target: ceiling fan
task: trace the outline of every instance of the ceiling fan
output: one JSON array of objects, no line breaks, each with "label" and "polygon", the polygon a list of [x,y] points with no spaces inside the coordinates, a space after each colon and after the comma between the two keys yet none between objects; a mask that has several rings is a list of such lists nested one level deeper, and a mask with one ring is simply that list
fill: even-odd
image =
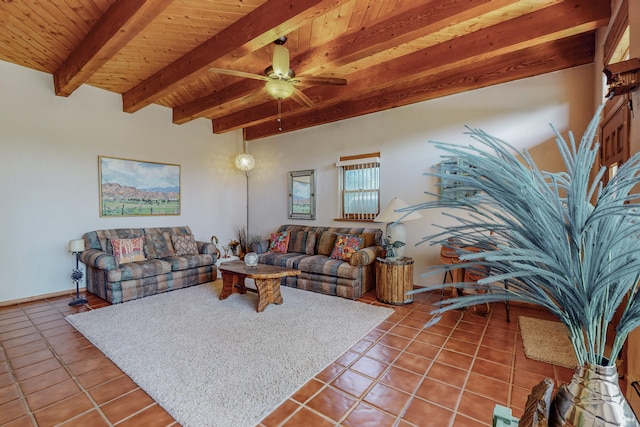
[{"label": "ceiling fan", "polygon": [[290,67],[290,62],[289,51],[284,45],[287,40],[287,36],[283,36],[274,41],[274,45],[272,65],[265,69],[264,75],[260,75],[246,72],[216,68],[210,68],[209,71],[217,73],[259,80],[266,82],[264,89],[270,96],[280,101],[290,97],[298,103],[304,106],[313,107],[313,102],[296,86],[333,85],[347,85],[347,80],[340,78],[306,76],[296,76],[294,72]]}]

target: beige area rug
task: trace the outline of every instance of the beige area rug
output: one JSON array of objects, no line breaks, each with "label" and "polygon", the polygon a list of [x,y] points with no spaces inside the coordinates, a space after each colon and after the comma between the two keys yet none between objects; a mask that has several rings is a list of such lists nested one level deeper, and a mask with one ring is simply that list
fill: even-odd
[{"label": "beige area rug", "polygon": [[569,338],[566,326],[560,322],[534,318],[523,316],[519,316],[519,324],[524,347],[525,354],[528,358],[573,369],[577,366],[577,359]]},{"label": "beige area rug", "polygon": [[283,305],[270,305],[261,313],[257,313],[257,294],[234,294],[222,302],[218,298],[222,281],[211,283],[165,293],[69,316],[65,318],[105,354],[176,419],[182,426],[217,426],[232,427],[255,426],[300,387],[320,372],[392,313],[392,309],[286,287],[281,288]]}]

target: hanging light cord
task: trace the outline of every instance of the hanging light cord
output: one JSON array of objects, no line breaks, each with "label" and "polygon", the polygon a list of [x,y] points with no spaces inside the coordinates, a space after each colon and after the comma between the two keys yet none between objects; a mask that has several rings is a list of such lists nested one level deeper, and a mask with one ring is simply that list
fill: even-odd
[{"label": "hanging light cord", "polygon": [[280,99],[278,99],[278,112],[277,121],[278,131],[282,132],[282,127],[281,110],[281,104],[282,100]]}]

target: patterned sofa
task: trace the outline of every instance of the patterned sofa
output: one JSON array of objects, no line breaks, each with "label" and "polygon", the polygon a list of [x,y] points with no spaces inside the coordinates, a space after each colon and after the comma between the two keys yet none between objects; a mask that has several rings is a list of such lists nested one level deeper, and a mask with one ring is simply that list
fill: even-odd
[{"label": "patterned sofa", "polygon": [[[345,228],[290,225],[281,225],[276,232],[288,231],[289,239],[287,253],[269,252],[269,240],[265,240],[252,245],[252,250],[258,253],[259,263],[275,265],[301,270],[300,276],[281,278],[281,284],[292,287],[352,299],[357,299],[363,294],[375,287],[375,260],[382,249],[382,230],[375,228]],[[362,248],[353,253],[350,262],[330,258],[337,234],[345,234],[359,236],[363,238]]]},{"label": "patterned sofa", "polygon": [[[86,250],[82,253],[80,259],[86,266],[87,275],[86,282],[87,290],[111,303],[119,303],[147,296],[216,280],[217,276],[215,245],[205,242],[196,242],[189,227],[176,227],[109,229],[88,232],[83,235]],[[117,250],[122,242],[141,241],[138,237],[142,237],[144,254],[129,258],[130,262],[117,263],[114,254],[114,243]],[[183,248],[184,242],[191,243]]]}]

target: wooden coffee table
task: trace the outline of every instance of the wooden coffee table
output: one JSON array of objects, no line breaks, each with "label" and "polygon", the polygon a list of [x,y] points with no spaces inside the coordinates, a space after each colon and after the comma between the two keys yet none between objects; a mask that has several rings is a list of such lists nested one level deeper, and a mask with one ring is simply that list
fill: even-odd
[{"label": "wooden coffee table", "polygon": [[[243,261],[234,261],[221,264],[219,268],[222,274],[223,286],[219,299],[224,300],[235,292],[243,294],[248,291],[253,292],[257,292],[259,298],[257,312],[262,312],[270,304],[282,304],[283,301],[280,290],[280,278],[287,276],[296,276],[300,274],[299,270],[291,269],[265,264],[258,264],[252,267],[248,267]],[[244,278],[254,279],[257,289],[247,288],[244,284]]]}]

